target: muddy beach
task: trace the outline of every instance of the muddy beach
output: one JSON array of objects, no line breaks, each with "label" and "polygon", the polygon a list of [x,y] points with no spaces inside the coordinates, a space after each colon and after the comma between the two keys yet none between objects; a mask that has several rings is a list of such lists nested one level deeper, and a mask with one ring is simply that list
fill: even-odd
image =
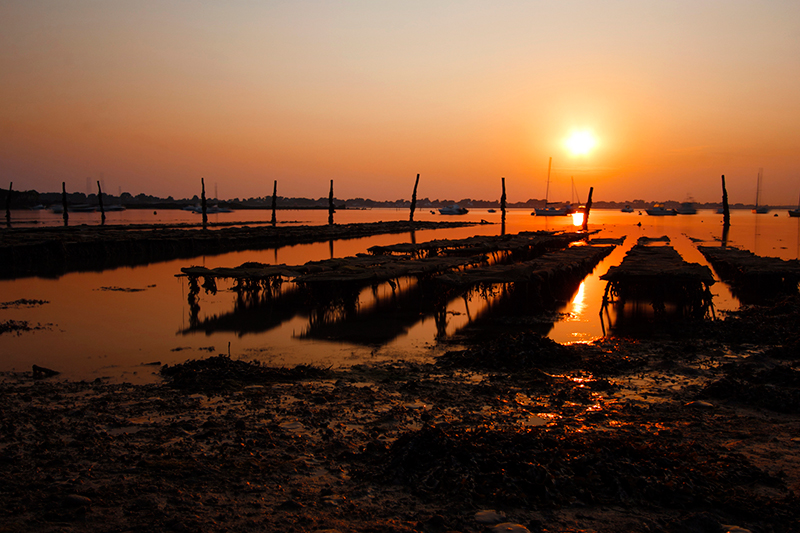
[{"label": "muddy beach", "polygon": [[800,303],[796,295],[767,306],[746,308],[721,320],[666,330],[648,339],[609,338],[586,345],[562,346],[516,325],[513,330],[498,324],[468,331],[460,342],[468,348],[450,352],[431,365],[391,363],[336,370],[312,367],[270,368],[220,355],[154,370],[163,376],[163,383],[143,386],[33,378],[29,372],[2,375],[0,433],[3,531],[403,531],[444,532],[522,531],[771,532],[800,530],[800,373],[797,368]]}]

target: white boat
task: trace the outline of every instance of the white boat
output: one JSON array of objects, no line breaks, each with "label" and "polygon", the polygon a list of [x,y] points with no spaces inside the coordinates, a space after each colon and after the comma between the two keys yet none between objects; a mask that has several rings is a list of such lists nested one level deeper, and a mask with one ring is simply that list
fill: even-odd
[{"label": "white boat", "polygon": [[[225,207],[220,207],[216,205],[208,205],[206,209],[206,214],[229,213],[233,212],[233,210]],[[202,206],[198,205],[193,206],[186,206],[181,209],[193,212],[193,213],[202,214]]]},{"label": "white boat", "polygon": [[634,211],[634,209],[629,205],[624,206],[626,207],[621,208],[621,210],[620,211],[624,213],[633,213]]},{"label": "white boat", "polygon": [[468,209],[462,207],[457,204],[452,204],[452,205],[440,208],[439,209],[440,214],[445,215],[462,215],[468,213]]},{"label": "white boat", "polygon": [[[68,205],[68,212],[93,212],[97,210],[97,207],[87,204],[78,204],[74,205]],[[59,214],[63,213],[63,204],[53,204],[49,209],[54,213]]]},{"label": "white boat", "polygon": [[536,216],[565,216],[574,212],[574,210],[571,210],[567,207],[562,207],[558,208],[550,206],[543,208],[535,208],[532,214]]},{"label": "white boat", "polygon": [[666,209],[663,204],[655,204],[653,207],[645,210],[648,215],[655,216],[674,216],[678,214],[675,209]]},{"label": "white boat", "polygon": [[547,184],[546,188],[545,205],[543,208],[535,208],[531,215],[538,216],[565,216],[574,212],[571,208],[571,206],[559,207],[561,208],[553,207],[548,205],[549,195],[550,171],[551,172],[552,157],[551,156],[548,163]]},{"label": "white boat", "polygon": [[113,204],[115,205],[104,206],[104,211],[108,212],[119,211],[125,211],[126,207],[120,204]]}]

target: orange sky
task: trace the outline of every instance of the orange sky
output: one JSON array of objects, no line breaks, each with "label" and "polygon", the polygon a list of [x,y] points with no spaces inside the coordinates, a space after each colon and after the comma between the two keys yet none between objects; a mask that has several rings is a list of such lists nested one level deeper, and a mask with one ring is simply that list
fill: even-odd
[{"label": "orange sky", "polygon": [[[200,176],[226,198],[270,195],[276,178],[281,196],[324,197],[333,178],[338,198],[409,199],[416,172],[421,174],[419,197],[498,199],[501,175],[505,177],[510,202],[544,197],[548,158],[553,157],[551,200],[569,199],[571,175],[583,198],[591,185],[598,200],[720,200],[720,174],[726,174],[731,202],[754,202],[758,168],[764,168],[763,200],[773,204],[795,204],[800,184],[800,2],[681,1],[331,2],[94,1],[4,0],[0,12],[0,186],[56,192],[65,180],[69,189],[86,193],[86,178],[103,179],[106,189],[184,198],[198,193]],[[572,156],[563,143],[573,129],[592,130],[598,145],[588,155]]]}]

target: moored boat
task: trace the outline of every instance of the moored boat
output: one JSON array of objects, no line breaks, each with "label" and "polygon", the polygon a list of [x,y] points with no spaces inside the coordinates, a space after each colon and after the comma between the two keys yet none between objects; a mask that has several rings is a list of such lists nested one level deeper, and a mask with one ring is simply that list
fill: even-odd
[{"label": "moored boat", "polygon": [[648,215],[655,216],[674,216],[678,214],[675,209],[668,209],[662,204],[655,204],[653,207],[645,210]]},{"label": "moored boat", "polygon": [[621,208],[621,210],[620,211],[624,213],[633,213],[634,211],[634,209],[629,205],[624,206],[626,207]]},{"label": "moored boat", "polygon": [[681,204],[676,210],[677,214],[687,215],[690,214],[696,214],[697,212],[694,201],[690,198],[685,201],[681,203]]},{"label": "moored boat", "polygon": [[462,215],[468,213],[468,209],[462,207],[457,204],[452,204],[452,205],[440,208],[439,209],[440,214],[445,215]]}]

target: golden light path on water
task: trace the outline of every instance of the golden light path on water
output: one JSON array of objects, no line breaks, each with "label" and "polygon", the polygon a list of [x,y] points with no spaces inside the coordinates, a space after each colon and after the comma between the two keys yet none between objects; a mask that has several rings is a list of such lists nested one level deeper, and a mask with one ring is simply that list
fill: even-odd
[{"label": "golden light path on water", "polygon": [[[346,318],[343,309],[329,311],[331,330],[325,321],[311,323],[308,311],[276,308],[267,305],[239,306],[235,292],[222,285],[216,294],[200,293],[198,319],[209,327],[193,329],[186,278],[175,277],[183,266],[231,267],[248,261],[290,265],[363,253],[369,246],[438,239],[500,234],[499,214],[473,208],[463,219],[493,222],[468,228],[442,231],[419,231],[414,235],[383,235],[362,239],[319,243],[177,260],[97,272],[74,272],[55,278],[26,278],[0,281],[0,303],[29,298],[48,301],[41,306],[0,308],[0,321],[22,320],[42,329],[0,336],[1,370],[29,370],[32,363],[53,368],[76,380],[101,377],[134,382],[152,381],[155,368],[145,363],[172,364],[228,351],[234,356],[279,365],[310,363],[334,366],[388,359],[428,360],[450,347],[437,343],[441,337],[451,338],[468,324],[497,318],[497,312],[509,312],[497,295],[486,297],[477,292],[451,299],[442,314],[417,306],[412,286],[399,285],[396,294],[389,286],[360,291],[359,302]],[[627,237],[553,311],[553,323],[534,320],[550,338],[562,343],[590,341],[604,336],[599,314],[605,283],[599,277],[620,262],[639,237],[669,236],[672,245],[687,261],[707,264],[695,245],[718,245],[722,237],[719,214],[704,211],[692,216],[658,217],[594,209],[590,216],[590,230],[600,230],[595,236],[607,238]],[[800,220],[756,214],[733,212],[729,243],[762,254],[795,260],[800,252]],[[505,232],[576,230],[572,217],[534,217],[522,209],[509,211]],[[337,213],[337,223],[408,219],[406,210],[368,210]],[[724,282],[712,286],[716,311],[735,308],[739,305]],[[324,224],[327,212],[281,213],[297,223]],[[372,343],[347,340],[366,332],[381,341]],[[418,220],[443,220],[440,216],[420,210]],[[259,215],[269,219],[269,211],[242,214],[248,221]],[[128,220],[155,216],[150,213],[127,214]],[[171,214],[162,212],[157,215],[164,222]],[[512,321],[523,317],[512,310]],[[518,327],[529,327],[523,319]]]}]

